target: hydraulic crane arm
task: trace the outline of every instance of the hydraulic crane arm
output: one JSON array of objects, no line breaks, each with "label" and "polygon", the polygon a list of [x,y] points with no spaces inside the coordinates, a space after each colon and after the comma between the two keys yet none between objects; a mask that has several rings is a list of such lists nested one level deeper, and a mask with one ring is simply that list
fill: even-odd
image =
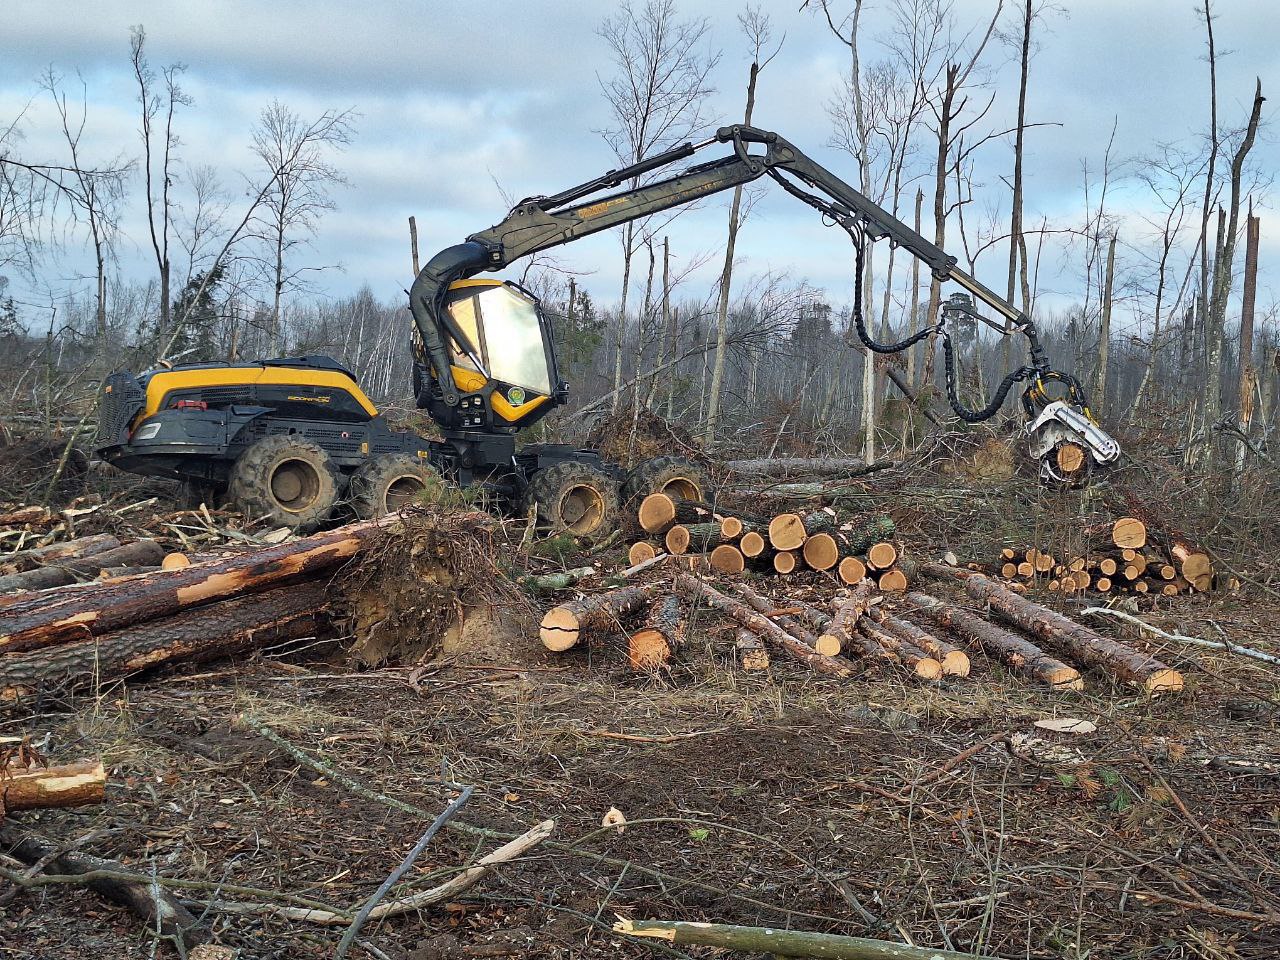
[{"label": "hydraulic crane arm", "polygon": [[[790,193],[815,208],[849,234],[857,252],[855,324],[862,342],[875,352],[896,353],[935,333],[941,334],[946,361],[948,397],[957,415],[970,422],[988,419],[999,410],[1014,382],[1032,381],[1022,398],[1028,417],[1039,426],[1041,447],[1053,436],[1041,458],[1064,440],[1086,447],[1091,463],[1107,464],[1119,457],[1119,446],[1094,423],[1079,385],[1071,376],[1053,370],[1039,342],[1035,326],[1027,316],[956,265],[955,259],[777,134],[749,126],[720,127],[715,136],[699,144],[688,143],[551,196],[526,198],[516,205],[502,222],[436,254],[423,268],[410,290],[410,306],[446,404],[456,405],[459,394],[450,374],[446,338],[465,344],[444,307],[450,284],[485,270],[501,270],[520,258],[751,182],[767,174]],[[871,338],[862,319],[860,290],[865,246],[883,238],[921,260],[939,281],[954,281],[969,295],[952,295],[939,322],[900,342],[882,345]],[[984,321],[1003,334],[1020,333],[1028,339],[1030,363],[1009,374],[987,406],[975,412],[961,404],[955,383],[955,359],[944,321],[964,315]],[[732,144],[732,154],[690,167],[665,179],[632,187],[642,175],[693,157],[698,151],[715,144]],[[971,296],[1001,315],[999,324],[976,313]],[[1053,381],[1067,388],[1066,400],[1051,401],[1044,388]],[[764,153],[750,153],[751,145],[762,145]]]}]

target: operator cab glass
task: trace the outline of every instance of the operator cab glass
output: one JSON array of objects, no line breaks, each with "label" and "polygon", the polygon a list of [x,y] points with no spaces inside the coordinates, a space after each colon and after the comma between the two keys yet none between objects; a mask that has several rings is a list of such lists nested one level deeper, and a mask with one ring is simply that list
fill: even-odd
[{"label": "operator cab glass", "polygon": [[[526,390],[533,395],[551,394],[551,374],[537,302],[507,284],[467,283],[453,285],[448,310],[453,321],[470,342],[467,347],[484,365],[491,378]],[[449,339],[450,360],[454,365],[474,371],[476,366],[466,351]]]}]

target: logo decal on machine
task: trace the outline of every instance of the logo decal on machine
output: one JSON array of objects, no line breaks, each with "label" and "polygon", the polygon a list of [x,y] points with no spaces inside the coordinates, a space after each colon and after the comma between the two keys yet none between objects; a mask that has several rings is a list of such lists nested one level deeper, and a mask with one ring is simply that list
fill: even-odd
[{"label": "logo decal on machine", "polygon": [[507,393],[507,398],[510,404],[514,406],[522,405],[526,399],[526,395],[524,389],[517,386],[512,386]]}]

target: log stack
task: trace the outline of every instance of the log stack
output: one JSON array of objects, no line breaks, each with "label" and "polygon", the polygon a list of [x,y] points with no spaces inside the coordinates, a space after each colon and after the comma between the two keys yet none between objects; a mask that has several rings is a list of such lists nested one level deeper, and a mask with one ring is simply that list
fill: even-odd
[{"label": "log stack", "polygon": [[1123,516],[1088,530],[1090,545],[1084,553],[1060,557],[1036,544],[1002,548],[989,569],[1022,591],[1034,585],[1053,592],[1072,594],[1087,592],[1102,594],[1123,593],[1168,597],[1217,589],[1239,589],[1238,579],[1218,576],[1209,553],[1180,535],[1163,535],[1152,531],[1148,523],[1136,516]]}]

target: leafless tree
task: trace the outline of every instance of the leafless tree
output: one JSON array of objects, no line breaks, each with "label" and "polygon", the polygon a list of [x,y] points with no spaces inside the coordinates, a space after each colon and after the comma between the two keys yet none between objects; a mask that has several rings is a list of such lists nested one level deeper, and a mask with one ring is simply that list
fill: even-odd
[{"label": "leafless tree", "polygon": [[[734,189],[731,203],[723,269],[720,277],[717,313],[717,340],[703,438],[704,445],[710,445],[715,437],[727,357],[729,308],[736,242],[741,220],[743,187],[739,186]],[[772,52],[767,52],[772,43],[772,27],[769,19],[760,8],[748,7],[738,18],[740,27],[747,39],[751,54],[743,122],[746,126],[751,124],[755,104],[758,75],[780,51],[785,35],[773,48]]]},{"label": "leafless tree", "polygon": [[[624,0],[614,15],[603,20],[598,32],[607,45],[615,68],[612,77],[598,80],[611,110],[611,126],[602,133],[621,163],[631,164],[687,138],[706,123],[707,98],[713,91],[708,78],[720,55],[709,47],[710,23],[706,18],[679,20],[674,0],[646,0],[638,10],[631,0]],[[638,246],[636,235],[642,226],[633,221],[622,228],[623,272],[620,313],[615,333],[614,409],[622,396],[623,350],[633,258]]]},{"label": "leafless tree", "polygon": [[171,285],[170,234],[173,214],[172,191],[174,180],[172,166],[179,141],[174,130],[175,109],[192,103],[177,82],[186,66],[176,63],[162,68],[159,82],[147,59],[145,50],[146,36],[144,28],[140,25],[130,30],[130,55],[141,111],[141,138],[143,146],[143,168],[149,235],[160,284],[160,330],[169,330],[171,319]]},{"label": "leafless tree", "polygon": [[281,305],[286,292],[299,288],[307,274],[328,268],[297,263],[291,255],[300,246],[309,242],[323,214],[335,208],[329,192],[336,186],[346,182],[339,170],[326,159],[327,154],[349,143],[353,134],[353,116],[350,111],[329,114],[321,125],[307,123],[285,105],[274,101],[262,113],[253,134],[253,150],[272,180],[253,219],[253,233],[263,246],[262,267],[270,287],[271,300],[267,338],[267,351],[273,354],[281,350]]}]

